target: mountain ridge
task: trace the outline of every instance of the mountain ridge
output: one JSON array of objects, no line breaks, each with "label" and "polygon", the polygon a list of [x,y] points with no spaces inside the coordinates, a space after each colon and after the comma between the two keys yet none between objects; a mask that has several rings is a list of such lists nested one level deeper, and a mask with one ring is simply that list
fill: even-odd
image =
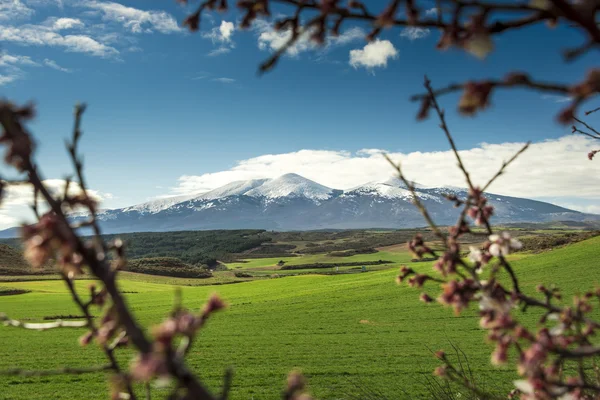
[{"label": "mountain ridge", "polygon": [[[346,190],[333,189],[296,174],[286,174],[273,179],[255,179],[232,182],[204,193],[165,198],[119,209],[102,210],[98,214],[98,220],[105,233],[118,233],[152,231],[235,229],[303,230],[329,229],[410,228],[425,226],[425,221],[412,202],[412,194],[397,177],[368,183]],[[494,223],[508,223],[566,221],[600,221],[600,216],[583,213],[540,201],[488,193],[489,202],[494,208]],[[416,194],[426,207],[437,224],[450,225],[455,223],[459,211],[443,196],[449,192],[463,198],[467,196],[467,189],[422,186],[415,184]],[[0,231],[0,237],[14,237],[15,228]],[[77,215],[71,217],[76,220],[84,217]]]}]

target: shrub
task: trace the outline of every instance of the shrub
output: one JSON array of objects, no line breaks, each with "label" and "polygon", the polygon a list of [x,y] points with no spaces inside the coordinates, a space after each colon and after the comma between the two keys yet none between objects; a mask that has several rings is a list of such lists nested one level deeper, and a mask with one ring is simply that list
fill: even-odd
[{"label": "shrub", "polygon": [[213,276],[211,271],[203,267],[191,266],[183,262],[177,258],[169,257],[157,257],[153,258],[146,258],[130,260],[126,268],[128,271],[146,274],[178,277],[197,278],[209,278]]},{"label": "shrub", "polygon": [[377,253],[377,250],[373,248],[361,248],[363,249],[358,249],[343,251],[337,251],[331,252],[327,255],[334,257],[348,257],[361,254],[370,254]]},{"label": "shrub", "polygon": [[521,237],[520,240],[523,245],[521,249],[523,251],[539,251],[551,249],[591,238],[600,234],[600,231],[585,231],[583,232],[570,232],[566,233],[545,235],[527,236]]},{"label": "shrub", "polygon": [[352,266],[380,265],[385,264],[389,264],[393,261],[383,260],[379,260],[377,261],[354,262],[338,263],[319,263],[305,264],[291,265],[283,266],[280,270],[289,270],[312,269],[331,268],[335,267]]}]

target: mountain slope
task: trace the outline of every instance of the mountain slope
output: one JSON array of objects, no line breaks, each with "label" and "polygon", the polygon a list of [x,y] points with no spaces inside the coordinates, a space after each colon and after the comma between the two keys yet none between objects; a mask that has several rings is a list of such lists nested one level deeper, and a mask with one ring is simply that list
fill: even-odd
[{"label": "mountain slope", "polygon": [[150,213],[154,213],[159,212],[172,206],[195,197],[195,195],[185,195],[181,196],[175,196],[163,198],[132,206],[123,209],[124,212],[131,212],[129,211],[138,212],[141,214]]},{"label": "mountain slope", "polygon": [[264,184],[269,179],[253,179],[255,180],[241,181],[235,181],[213,190],[196,197],[196,200],[218,199],[219,198],[236,195],[242,195],[255,188]]},{"label": "mountain slope", "polygon": [[[226,229],[309,230],[320,229],[400,228],[422,227],[426,223],[412,202],[412,195],[398,178],[393,178],[379,182],[372,182],[344,191],[330,188],[295,174],[287,174],[274,179],[258,179],[234,182],[200,195],[163,199],[135,206],[101,212],[98,217],[105,233],[122,233],[127,232]],[[494,207],[494,223],[509,223],[565,221],[600,221],[600,216],[582,213],[539,201],[487,193],[488,200]],[[416,194],[426,207],[436,223],[442,225],[454,224],[459,212],[443,195],[450,192],[461,198],[466,197],[467,191],[459,188],[427,188],[416,184]],[[14,237],[14,230],[0,231],[0,237]]]}]

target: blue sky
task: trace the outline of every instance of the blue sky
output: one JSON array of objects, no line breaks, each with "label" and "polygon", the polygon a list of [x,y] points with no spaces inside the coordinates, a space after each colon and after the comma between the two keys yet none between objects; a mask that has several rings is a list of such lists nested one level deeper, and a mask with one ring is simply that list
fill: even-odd
[{"label": "blue sky", "polygon": [[[329,186],[345,188],[389,175],[377,152],[358,152],[365,149],[381,149],[414,161],[415,179],[439,185],[453,180],[421,164],[432,157],[444,172],[455,166],[447,156],[447,144],[434,119],[418,123],[414,117],[418,106],[407,99],[422,90],[423,74],[429,75],[435,87],[470,78],[501,77],[515,68],[545,80],[572,82],[581,79],[597,60],[594,53],[569,64],[562,63],[560,49],[579,44],[584,36],[565,28],[550,30],[544,26],[528,29],[521,34],[507,33],[495,38],[496,50],[483,62],[459,50],[440,52],[434,49],[439,32],[412,32],[395,29],[384,32],[377,48],[365,49],[364,26],[342,28],[343,36],[322,50],[303,42],[279,63],[275,70],[259,78],[257,67],[282,40],[265,20],[247,32],[237,30],[237,13],[216,14],[203,19],[201,33],[189,34],[179,27],[188,10],[174,1],[129,1],[15,0],[0,4],[0,80],[2,96],[17,102],[36,101],[39,116],[30,127],[39,142],[38,158],[47,178],[61,179],[71,171],[64,149],[64,138],[71,132],[73,103],[87,102],[82,147],[90,186],[104,197],[104,207],[126,206],[160,196],[206,190],[232,180],[296,171]],[[524,195],[590,211],[600,211],[595,205],[600,192],[590,188],[589,175],[598,176],[598,167],[585,158],[590,141],[570,136],[570,129],[554,123],[554,116],[564,104],[563,99],[524,91],[499,91],[492,96],[493,107],[475,118],[460,117],[455,111],[458,95],[440,98],[459,147],[473,153],[484,180],[500,162],[513,144],[531,140],[540,145],[513,174],[516,186],[507,178],[500,182],[495,192],[512,195],[536,178],[535,190],[523,190]],[[563,163],[577,175],[563,177],[568,186],[547,175],[548,168]],[[4,208],[4,223],[13,222],[19,201],[15,197],[12,208]],[[492,150],[481,143],[506,145]]]}]

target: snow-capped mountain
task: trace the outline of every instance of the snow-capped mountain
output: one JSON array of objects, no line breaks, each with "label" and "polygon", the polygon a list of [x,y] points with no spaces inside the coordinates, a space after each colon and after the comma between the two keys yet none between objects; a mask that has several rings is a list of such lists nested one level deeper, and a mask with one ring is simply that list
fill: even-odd
[{"label": "snow-capped mountain", "polygon": [[[420,227],[425,225],[424,219],[412,203],[412,196],[400,179],[394,178],[378,182],[371,182],[345,191],[330,188],[295,174],[287,174],[274,179],[258,179],[233,182],[202,194],[165,198],[125,208],[103,211],[97,215],[105,233],[130,232],[253,228],[275,230],[348,229],[371,228],[401,228]],[[487,193],[488,200],[495,210],[494,223],[600,220],[600,216],[581,213],[544,202]],[[454,224],[459,211],[443,196],[449,192],[463,198],[468,193],[462,188],[429,188],[416,184],[416,194],[428,209],[435,222],[441,225]],[[0,232],[0,237],[14,236],[14,229]]]},{"label": "snow-capped mountain", "polygon": [[332,196],[335,190],[319,184],[296,174],[288,173],[275,179],[269,180],[247,192],[243,194],[254,197],[263,197],[271,199],[275,199],[285,197],[302,197],[314,200],[326,200]]}]

